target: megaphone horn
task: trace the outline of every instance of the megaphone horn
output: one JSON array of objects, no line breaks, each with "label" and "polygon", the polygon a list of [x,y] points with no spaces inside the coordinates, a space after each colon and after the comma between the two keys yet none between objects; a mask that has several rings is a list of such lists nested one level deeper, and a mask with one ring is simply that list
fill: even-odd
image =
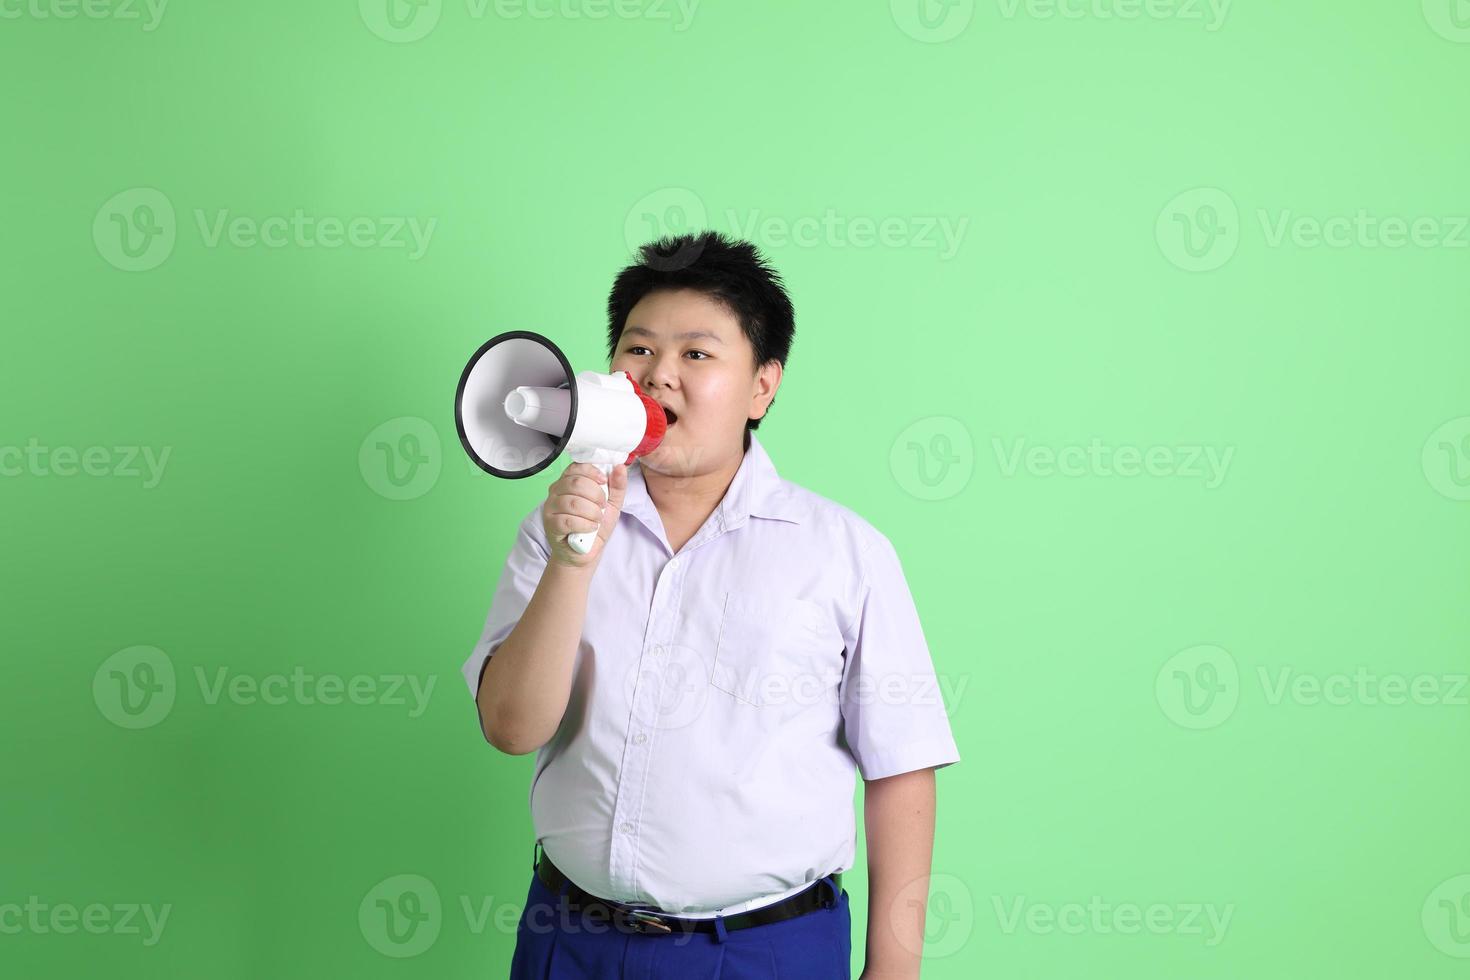
[{"label": "megaphone horn", "polygon": [[[473,354],[460,377],[455,399],[456,426],[464,449],[481,469],[500,478],[519,479],[539,473],[564,451],[576,462],[594,463],[609,479],[612,468],[654,451],[665,436],[667,421],[663,408],[646,395],[627,372],[605,373],[590,371],[574,373],[566,356],[550,339],[531,331],[511,331],[490,339]],[[583,532],[567,536],[570,546],[580,554],[589,553],[597,532]]]}]

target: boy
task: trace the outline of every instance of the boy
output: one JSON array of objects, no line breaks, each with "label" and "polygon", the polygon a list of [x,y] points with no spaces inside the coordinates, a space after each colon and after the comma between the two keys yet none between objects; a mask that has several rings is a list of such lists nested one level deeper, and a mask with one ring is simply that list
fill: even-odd
[{"label": "boy", "polygon": [[[849,978],[850,918],[841,876],[854,859],[854,766],[863,773],[870,892],[864,978],[918,977],[934,822],[934,770],[959,760],[912,597],[890,542],[854,512],[781,478],[754,433],[776,397],[794,333],[793,310],[780,277],[749,243],[707,232],[647,244],[613,284],[608,304],[610,373],[625,370],[665,411],[670,424],[659,449],[611,472],[604,509],[602,474],[589,464],[571,464],[520,526],[479,641],[463,668],[488,742],[510,754],[538,753],[529,796],[539,857],[517,933],[512,978]],[[570,550],[565,536],[595,529],[598,537],[586,556]]]}]

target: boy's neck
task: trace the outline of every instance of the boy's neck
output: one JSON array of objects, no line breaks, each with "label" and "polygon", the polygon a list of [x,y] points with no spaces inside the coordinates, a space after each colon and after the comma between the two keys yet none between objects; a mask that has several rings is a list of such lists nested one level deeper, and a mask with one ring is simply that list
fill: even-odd
[{"label": "boy's neck", "polygon": [[663,475],[642,465],[644,481],[650,498],[664,523],[700,526],[719,505],[743,462],[745,451],[738,447],[733,454],[725,457],[710,471],[687,475]]}]

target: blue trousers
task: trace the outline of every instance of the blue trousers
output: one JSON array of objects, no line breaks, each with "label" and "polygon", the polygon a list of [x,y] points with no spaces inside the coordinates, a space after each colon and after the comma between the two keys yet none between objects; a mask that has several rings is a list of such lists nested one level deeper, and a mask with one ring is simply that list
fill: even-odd
[{"label": "blue trousers", "polygon": [[[559,898],[534,875],[518,926],[510,980],[777,980],[850,980],[851,919],[848,895],[844,889],[836,903],[791,919],[726,932],[723,937],[709,933],[650,935],[620,931],[606,920],[566,911]],[[832,892],[831,878],[821,880],[817,886]]]}]

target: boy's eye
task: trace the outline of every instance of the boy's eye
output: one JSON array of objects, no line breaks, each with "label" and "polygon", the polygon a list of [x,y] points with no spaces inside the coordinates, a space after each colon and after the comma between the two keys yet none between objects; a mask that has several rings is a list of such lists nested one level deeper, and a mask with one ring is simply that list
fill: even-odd
[{"label": "boy's eye", "polygon": [[[640,345],[632,345],[627,350],[628,353],[635,354],[641,351],[645,351],[648,349]],[[704,359],[710,356],[705,352],[697,350],[690,350],[689,354],[697,354],[701,355],[700,359]]]}]

